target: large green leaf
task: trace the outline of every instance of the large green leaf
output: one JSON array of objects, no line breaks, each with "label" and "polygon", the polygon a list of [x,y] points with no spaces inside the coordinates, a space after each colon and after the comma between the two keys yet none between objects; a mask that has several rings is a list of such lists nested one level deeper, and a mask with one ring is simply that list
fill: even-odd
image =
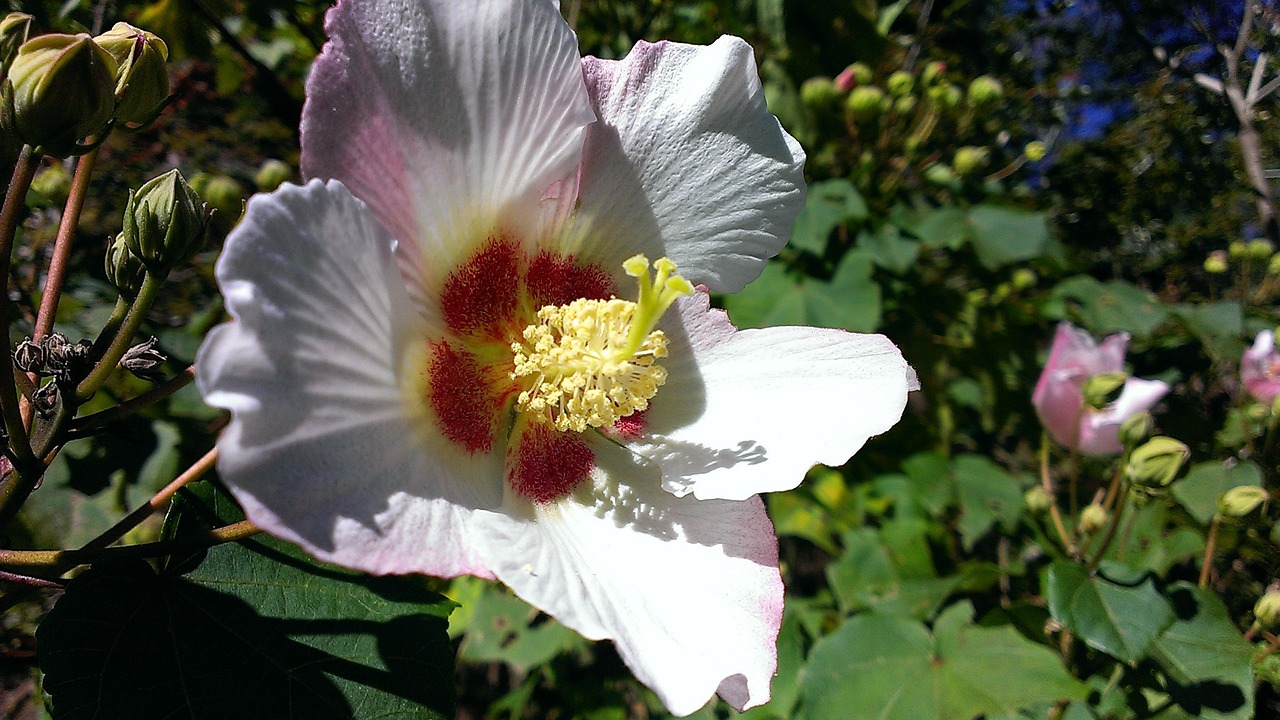
[{"label": "large green leaf", "polygon": [[1168,313],[1152,294],[1127,282],[1115,280],[1104,283],[1087,276],[1078,276],[1068,279],[1057,285],[1052,292],[1053,299],[1073,305],[1084,325],[1094,332],[1128,332],[1136,337],[1143,338],[1150,336],[1167,318]]},{"label": "large green leaf", "polygon": [[315,564],[278,540],[262,539],[211,548],[200,565],[184,577],[139,561],[95,566],[73,580],[37,632],[40,662],[57,720],[170,717],[257,720],[399,718],[435,720],[453,715],[453,661],[445,626],[452,603],[409,578],[373,578]]},{"label": "large green leaf", "polygon": [[809,187],[806,204],[797,217],[789,243],[794,247],[808,251],[820,256],[825,252],[829,235],[841,224],[847,221],[864,219],[869,211],[865,201],[850,180],[839,178],[815,183]]},{"label": "large green leaf", "polygon": [[1022,514],[1023,494],[1020,486],[1013,476],[986,457],[975,455],[962,455],[953,461],[952,470],[956,481],[961,510],[959,528],[964,546],[967,551],[998,522],[1007,531],[1012,530],[1017,524]]},{"label": "large green leaf", "polygon": [[1177,612],[1177,619],[1153,644],[1151,654],[1165,670],[1171,680],[1170,695],[1189,715],[1207,720],[1246,720],[1253,717],[1253,676],[1250,659],[1255,650],[1242,637],[1217,595],[1184,582],[1170,586],[1168,594]]},{"label": "large green leaf", "polygon": [[458,652],[459,659],[471,662],[504,662],[521,676],[531,669],[547,663],[561,653],[585,653],[590,645],[582,636],[541,613],[500,585],[475,578],[465,577],[454,580],[449,593],[465,608],[456,613],[450,624],[450,635],[464,637]]},{"label": "large green leaf", "polygon": [[1217,511],[1217,503],[1222,494],[1234,487],[1245,486],[1261,486],[1263,475],[1255,463],[1246,460],[1227,463],[1216,461],[1200,463],[1191,468],[1186,476],[1172,485],[1172,494],[1195,519],[1204,524],[1208,524]]},{"label": "large green leaf", "polygon": [[875,614],[859,614],[814,645],[802,683],[803,717],[809,720],[966,720],[982,714],[1011,713],[1033,704],[1083,697],[1085,688],[1068,674],[1054,652],[1028,640],[1011,627],[985,628],[972,625],[972,608],[965,602],[947,609],[938,619],[932,634],[918,621]]},{"label": "large green leaf", "polygon": [[871,280],[872,259],[868,253],[860,251],[847,252],[830,281],[808,278],[798,279],[789,275],[782,264],[774,262],[768,264],[759,278],[740,292],[723,299],[731,318],[738,327],[766,327],[790,325],[804,325],[845,329],[857,332],[874,331],[879,324],[881,315],[881,296],[879,286]]},{"label": "large green leaf", "polygon": [[1088,645],[1131,665],[1146,656],[1153,642],[1176,619],[1172,607],[1156,589],[1152,578],[1145,574],[1137,577],[1125,567],[1105,562],[1097,573],[1091,575],[1078,563],[1059,559],[1050,565],[1046,573],[1045,594],[1052,617],[1067,628]]},{"label": "large green leaf", "polygon": [[992,205],[978,205],[969,210],[968,217],[973,247],[981,264],[991,270],[1010,264],[1030,260],[1039,256],[1048,244],[1049,234],[1047,220],[1045,214],[1020,208]]}]

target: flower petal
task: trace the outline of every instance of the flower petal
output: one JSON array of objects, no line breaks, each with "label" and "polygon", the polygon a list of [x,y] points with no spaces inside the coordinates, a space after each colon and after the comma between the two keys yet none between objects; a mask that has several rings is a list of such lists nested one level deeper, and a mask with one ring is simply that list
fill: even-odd
[{"label": "flower petal", "polygon": [[[465,538],[466,507],[495,506],[501,498],[500,453],[492,458],[467,456],[418,428],[401,384],[407,344],[427,322],[413,311],[392,257],[392,240],[367,209],[339,183],[314,181],[304,187],[288,185],[276,193],[251,199],[244,219],[228,239],[216,271],[230,312],[237,320],[214,329],[197,358],[197,382],[208,403],[232,410],[232,423],[219,442],[219,472],[253,521],[268,531],[295,542],[321,559],[379,573],[418,571],[442,575],[488,574]],[[488,487],[477,478],[492,478]]]},{"label": "flower petal", "polygon": [[520,224],[546,206],[559,209],[573,189],[585,126],[596,119],[586,96],[575,37],[552,2],[487,0],[344,0],[328,14],[325,25],[330,37],[308,80],[302,127],[302,169],[307,177],[338,178],[366,203],[399,240],[411,266],[451,264],[451,260],[472,249],[460,236],[490,232],[492,227],[474,227],[475,222]]},{"label": "flower petal", "polygon": [[709,310],[709,296],[702,292],[679,303],[683,333],[668,331],[671,355],[663,361],[669,377],[652,402],[645,417],[647,434],[633,443],[634,450],[662,467],[664,488],[679,495],[691,492],[698,498],[744,499],[755,493],[794,489],[813,464],[842,465],[872,436],[885,432],[901,418],[909,390],[919,389],[914,374],[896,347],[883,336],[855,334],[832,329],[792,327],[737,331],[722,310]]},{"label": "flower petal", "polygon": [[637,251],[670,256],[689,280],[722,292],[736,292],[760,274],[764,260],[780,252],[804,200],[803,151],[767,110],[750,46],[741,39],[724,36],[710,46],[639,42],[622,62],[584,58],[583,70],[600,122],[588,129],[580,188],[580,232],[581,252],[612,266]]},{"label": "flower petal", "polygon": [[1102,411],[1086,410],[1080,421],[1078,450],[1082,453],[1092,455],[1116,455],[1123,452],[1123,445],[1119,439],[1119,428],[1130,417],[1149,410],[1170,390],[1169,385],[1162,381],[1129,378],[1125,382],[1120,395],[1114,402]]},{"label": "flower petal", "polygon": [[509,514],[477,513],[475,529],[493,573],[527,601],[590,639],[613,639],[622,658],[640,680],[653,689],[676,716],[688,715],[703,706],[715,691],[740,710],[768,701],[770,680],[776,668],[776,636],[781,622],[783,589],[778,568],[776,537],[759,497],[744,502],[706,501],[673,497],[659,488],[655,470],[619,447],[598,439],[593,445],[599,467],[590,481],[571,498]]}]

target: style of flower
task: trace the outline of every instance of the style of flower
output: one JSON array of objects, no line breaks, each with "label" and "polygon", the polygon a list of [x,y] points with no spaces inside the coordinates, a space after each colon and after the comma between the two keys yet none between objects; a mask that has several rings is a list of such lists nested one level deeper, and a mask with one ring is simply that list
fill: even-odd
[{"label": "style of flower", "polygon": [[1118,436],[1120,426],[1129,418],[1148,410],[1168,392],[1169,388],[1165,382],[1129,377],[1125,379],[1118,397],[1100,410],[1085,403],[1083,388],[1091,377],[1109,373],[1121,373],[1130,336],[1125,333],[1113,334],[1098,344],[1086,331],[1064,322],[1059,324],[1050,354],[1033,393],[1033,404],[1042,423],[1056,442],[1089,455],[1118,455],[1124,450]]},{"label": "style of flower", "polygon": [[329,41],[311,71],[302,126],[302,168],[310,182],[253,198],[218,262],[217,276],[234,321],[212,331],[197,359],[197,381],[209,404],[231,410],[232,421],[219,443],[219,472],[253,522],[324,560],[369,572],[495,577],[538,608],[591,639],[612,638],[626,664],[678,715],[693,713],[716,692],[740,710],[767,701],[783,607],[776,538],[758,493],[795,487],[814,463],[839,464],[899,419],[915,375],[886,338],[805,327],[739,331],[709,303],[708,291],[736,292],[781,248],[803,201],[802,150],[767,111],[748,44],[727,36],[708,46],[639,43],[621,62],[578,57],[575,37],[549,0],[344,0],[327,15]]},{"label": "style of flower", "polygon": [[1241,361],[1241,381],[1251,396],[1260,403],[1271,404],[1280,393],[1280,353],[1276,349],[1274,331],[1264,330],[1258,333],[1252,346],[1244,352]]}]

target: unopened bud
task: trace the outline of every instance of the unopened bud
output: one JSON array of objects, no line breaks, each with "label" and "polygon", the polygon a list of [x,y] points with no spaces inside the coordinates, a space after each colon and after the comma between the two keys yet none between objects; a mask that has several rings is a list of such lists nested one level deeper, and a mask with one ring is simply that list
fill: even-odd
[{"label": "unopened bud", "polygon": [[294,179],[294,173],[291,167],[283,161],[276,159],[269,159],[260,166],[254,178],[254,182],[260,192],[269,192],[274,190],[284,183]]},{"label": "unopened bud", "polygon": [[1024,146],[1023,153],[1026,158],[1029,162],[1037,162],[1043,159],[1047,151],[1046,147],[1042,141],[1031,141]]},{"label": "unopened bud", "polygon": [[976,107],[983,107],[991,105],[1003,98],[1003,85],[993,77],[984,75],[973,79],[968,87],[967,98],[970,104]]},{"label": "unopened bud", "polygon": [[4,78],[11,63],[17,53],[19,47],[27,41],[33,19],[30,14],[19,12],[10,12],[0,22],[0,81]]},{"label": "unopened bud", "polygon": [[1035,485],[1024,493],[1024,503],[1028,512],[1033,515],[1038,516],[1043,514],[1049,510],[1054,501],[1050,494],[1041,485]]},{"label": "unopened bud", "polygon": [[1264,593],[1255,604],[1253,612],[1255,617],[1254,626],[1262,630],[1271,630],[1280,624],[1280,590],[1271,589]]},{"label": "unopened bud", "polygon": [[114,59],[87,35],[48,34],[34,38],[21,46],[9,69],[9,94],[5,102],[6,124],[23,142],[38,147],[46,154],[61,157],[86,151],[77,144],[82,138],[103,132],[115,109],[114,84],[116,67]]},{"label": "unopened bud", "polygon": [[1217,504],[1217,511],[1222,517],[1239,518],[1247,516],[1269,499],[1269,494],[1263,487],[1247,485],[1232,488],[1223,493]]},{"label": "unopened bud", "polygon": [[1104,527],[1110,518],[1108,511],[1099,503],[1093,503],[1082,509],[1077,524],[1077,530],[1083,534],[1092,534]]},{"label": "unopened bud", "polygon": [[1126,478],[1135,486],[1145,488],[1163,488],[1172,483],[1190,456],[1189,448],[1183,443],[1167,436],[1156,436],[1132,451],[1125,468]]},{"label": "unopened bud", "polygon": [[921,83],[926,86],[932,86],[937,79],[941,78],[947,67],[945,63],[936,61],[925,64],[920,76]]},{"label": "unopened bud", "polygon": [[959,187],[959,177],[951,167],[945,163],[939,162],[931,165],[923,171],[923,177],[930,182],[945,187]]},{"label": "unopened bud", "polygon": [[886,87],[890,94],[896,97],[903,97],[909,95],[914,88],[914,79],[911,74],[903,70],[899,70],[891,74],[886,81]]},{"label": "unopened bud", "polygon": [[124,355],[118,364],[142,380],[154,380],[160,377],[160,369],[167,359],[164,355],[154,349],[158,341],[154,336],[147,341],[131,347]]},{"label": "unopened bud", "polygon": [[956,151],[953,160],[954,170],[961,176],[968,176],[982,169],[988,161],[990,153],[989,148],[972,146],[963,146]]},{"label": "unopened bud", "polygon": [[244,196],[240,184],[234,179],[225,175],[212,175],[203,177],[202,185],[198,189],[199,194],[212,207],[225,218],[239,218],[244,205]]},{"label": "unopened bud", "polygon": [[55,163],[41,170],[34,178],[30,188],[49,207],[62,206],[68,197],[72,183],[72,176],[61,163]]},{"label": "unopened bud", "polygon": [[1214,274],[1221,274],[1227,272],[1228,268],[1228,257],[1226,252],[1222,250],[1214,250],[1206,258],[1203,264],[1203,268],[1207,273]]},{"label": "unopened bud", "polygon": [[95,41],[113,56],[117,64],[115,91],[117,103],[115,116],[119,121],[138,124],[150,123],[164,106],[169,96],[169,84],[167,67],[168,49],[164,41],[155,35],[123,22],[117,22],[110,31],[96,37]]},{"label": "unopened bud", "polygon": [[1272,255],[1274,251],[1274,247],[1270,241],[1265,239],[1254,239],[1249,242],[1247,250],[1250,259],[1257,260],[1268,260]]},{"label": "unopened bud", "polygon": [[147,182],[135,192],[131,191],[125,211],[120,235],[131,253],[139,258],[151,270],[166,270],[189,260],[203,245],[207,232],[210,213],[206,205],[175,169]]},{"label": "unopened bud", "polygon": [[892,105],[894,111],[901,115],[906,115],[912,112],[916,106],[917,100],[916,96],[910,95],[897,98]]},{"label": "unopened bud", "polygon": [[874,86],[858,86],[851,92],[846,101],[846,106],[851,116],[855,121],[864,122],[876,118],[888,108],[890,102],[881,89]]},{"label": "unopened bud", "polygon": [[1034,287],[1037,281],[1037,275],[1033,270],[1026,268],[1019,268],[1013,272],[1010,280],[1013,287],[1018,290],[1026,290]]},{"label": "unopened bud", "polygon": [[1268,263],[1267,274],[1273,276],[1280,276],[1280,254],[1276,254],[1271,257]]},{"label": "unopened bud", "polygon": [[825,77],[812,77],[803,82],[799,90],[801,101],[808,107],[815,110],[823,110],[836,106],[841,98],[841,93],[832,79]]},{"label": "unopened bud", "polygon": [[28,373],[41,374],[45,370],[46,354],[45,348],[29,339],[23,340],[14,351],[13,359],[14,365],[18,370]]},{"label": "unopened bud", "polygon": [[873,73],[870,67],[863,63],[859,62],[850,65],[837,76],[834,81],[838,89],[844,93],[851,92],[854,87],[869,84],[873,78]]},{"label": "unopened bud", "polygon": [[1084,402],[1087,406],[1100,410],[1106,408],[1118,399],[1128,378],[1127,374],[1122,372],[1107,372],[1092,376],[1086,380],[1082,387],[1082,394]]},{"label": "unopened bud", "polygon": [[962,98],[962,93],[959,87],[953,84],[948,83],[934,86],[928,89],[928,95],[929,99],[942,109],[947,110],[955,108],[960,102]]},{"label": "unopened bud", "polygon": [[1249,248],[1247,243],[1240,240],[1229,242],[1228,253],[1231,260],[1241,260],[1246,259],[1249,255]]},{"label": "unopened bud", "polygon": [[107,280],[113,285],[124,299],[131,300],[136,297],[145,276],[146,269],[141,259],[132,253],[122,237],[117,236],[108,248],[105,259],[105,272]]},{"label": "unopened bud", "polygon": [[1150,412],[1143,411],[1128,418],[1122,422],[1118,430],[1118,438],[1124,446],[1131,447],[1146,439],[1154,427],[1154,420]]}]

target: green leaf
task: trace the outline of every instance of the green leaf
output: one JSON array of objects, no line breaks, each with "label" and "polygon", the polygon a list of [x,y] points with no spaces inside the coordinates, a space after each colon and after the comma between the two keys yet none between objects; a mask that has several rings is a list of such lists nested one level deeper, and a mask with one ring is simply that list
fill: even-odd
[{"label": "green leaf", "polygon": [[820,256],[825,252],[830,234],[844,222],[865,219],[868,213],[866,202],[853,184],[848,179],[838,178],[812,184],[809,188],[805,206],[798,215],[792,231],[790,243],[793,247],[811,252]]},{"label": "green leaf", "polygon": [[1262,472],[1251,460],[1225,462],[1215,461],[1196,464],[1188,472],[1186,476],[1172,485],[1172,494],[1194,518],[1203,524],[1208,524],[1217,511],[1217,503],[1222,494],[1234,487],[1245,486],[1260,486],[1262,482]]},{"label": "green leaf", "polygon": [[1020,485],[1009,473],[985,457],[976,455],[961,455],[954,460],[952,468],[956,482],[961,510],[959,528],[964,548],[968,550],[998,522],[1007,531],[1012,530],[1017,524],[1022,515],[1023,493]]},{"label": "green leaf", "polygon": [[859,614],[815,644],[802,683],[803,717],[812,720],[846,720],[868,718],[883,720],[966,720],[982,714],[1012,713],[1033,704],[1083,697],[1086,688],[1068,674],[1053,651],[1026,639],[1011,627],[983,628],[971,624],[972,608],[966,602],[945,610],[936,623],[933,635],[918,621],[872,614]]},{"label": "green leaf", "polygon": [[875,264],[897,274],[903,274],[914,266],[922,248],[922,242],[903,237],[898,228],[885,223],[874,230],[859,234],[857,245],[861,249],[867,250],[874,259]]},{"label": "green leaf", "polygon": [[[1070,561],[1057,560],[1046,571],[1045,594],[1052,617],[1070,630],[1089,646],[1106,653],[1130,665],[1134,665],[1145,656],[1154,641],[1175,619],[1172,607],[1156,589],[1151,578],[1144,575],[1139,581],[1124,567],[1105,562],[1095,576],[1090,576],[1083,566]],[[1119,577],[1117,582],[1107,579],[1106,574]]]},{"label": "green leaf", "polygon": [[1169,310],[1205,347],[1212,359],[1219,362],[1229,359],[1238,359],[1244,348],[1244,344],[1239,338],[1244,334],[1243,313],[1241,305],[1233,300],[1208,303],[1186,303],[1173,305]]},{"label": "green leaf", "polygon": [[519,675],[523,675],[533,668],[543,665],[562,653],[584,653],[590,644],[578,634],[541,613],[500,585],[473,578],[458,578],[451,589],[455,589],[461,584],[479,585],[479,592],[468,593],[473,599],[466,606],[465,620],[458,618],[450,625],[451,634],[464,633],[458,653],[459,659],[474,662],[504,662]]},{"label": "green leaf", "polygon": [[1151,655],[1167,673],[1174,685],[1167,690],[1171,697],[1191,716],[1208,720],[1246,720],[1253,717],[1253,673],[1251,668],[1252,646],[1244,640],[1221,601],[1216,595],[1185,582],[1170,585],[1168,593],[1178,617],[1152,646]]},{"label": "green leaf", "polygon": [[1050,235],[1045,214],[1019,208],[982,204],[969,209],[968,220],[971,232],[970,238],[980,263],[988,269],[995,269],[1008,264],[1027,261],[1037,257],[1045,250]]},{"label": "green leaf", "polygon": [[830,282],[809,278],[795,279],[788,275],[783,265],[777,262],[767,264],[761,276],[739,293],[723,298],[730,316],[738,327],[768,327],[788,325],[803,325],[844,329],[856,332],[871,332],[879,325],[881,314],[881,298],[879,286],[871,280],[872,258],[862,250],[846,253]]},{"label": "green leaf", "polygon": [[878,531],[871,528],[858,528],[844,535],[845,552],[826,569],[829,584],[841,608],[847,611],[874,609],[877,613],[923,619],[932,615],[963,579],[960,575],[937,578],[926,538],[928,524],[917,520],[895,520]]},{"label": "green leaf", "polygon": [[1167,312],[1152,294],[1124,281],[1115,280],[1103,283],[1086,276],[1076,276],[1057,285],[1051,293],[1052,297],[1070,303],[1076,310],[1083,324],[1093,331],[1103,333],[1128,332],[1139,338],[1149,337],[1167,318]]},{"label": "green leaf", "polygon": [[452,603],[406,578],[373,578],[311,563],[279,541],[267,539],[212,547],[200,567],[185,577],[157,572],[147,563],[99,564],[73,579],[37,632],[44,683],[58,720],[116,717],[242,718],[249,720],[408,718],[435,720],[453,715],[453,662],[445,625]]},{"label": "green leaf", "polygon": [[905,230],[913,234],[925,243],[926,247],[954,250],[959,249],[968,238],[968,227],[964,210],[951,206],[946,206],[923,213],[914,217],[908,216],[900,226]]}]

